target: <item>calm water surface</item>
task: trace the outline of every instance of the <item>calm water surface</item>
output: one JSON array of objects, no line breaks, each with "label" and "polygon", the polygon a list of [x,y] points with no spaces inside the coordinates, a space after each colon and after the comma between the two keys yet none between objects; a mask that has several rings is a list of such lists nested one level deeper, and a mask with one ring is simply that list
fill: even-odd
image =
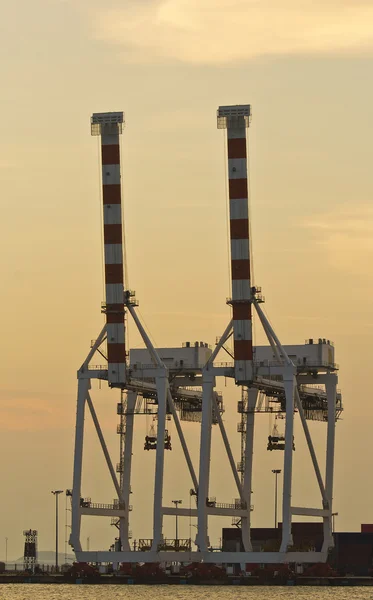
[{"label": "calm water surface", "polygon": [[356,587],[346,588],[330,588],[300,587],[296,588],[278,587],[264,587],[216,588],[200,586],[183,587],[167,586],[128,586],[101,585],[97,586],[89,585],[54,585],[22,584],[5,585],[0,584],[0,600],[201,600],[275,600],[328,600],[373,600],[373,588],[360,588]]}]

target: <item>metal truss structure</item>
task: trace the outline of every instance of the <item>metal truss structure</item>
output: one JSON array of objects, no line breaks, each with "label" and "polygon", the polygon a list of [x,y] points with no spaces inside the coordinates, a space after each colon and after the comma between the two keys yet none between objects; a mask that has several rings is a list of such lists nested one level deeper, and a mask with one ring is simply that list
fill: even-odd
[{"label": "metal truss structure", "polygon": [[[72,500],[72,528],[70,540],[78,561],[103,563],[183,561],[187,560],[214,563],[278,563],[285,562],[312,563],[325,561],[329,550],[333,547],[332,514],[335,433],[336,421],[342,409],[341,397],[337,389],[337,367],[334,361],[334,348],[327,339],[309,340],[306,345],[290,346],[282,344],[262,309],[263,300],[259,288],[253,286],[250,277],[250,247],[247,178],[246,133],[251,117],[250,105],[218,108],[218,127],[227,129],[232,275],[232,297],[228,302],[233,308],[233,316],[213,351],[202,343],[180,349],[155,349],[137,313],[134,293],[124,289],[123,280],[119,146],[118,137],[122,130],[123,113],[102,113],[92,117],[92,131],[102,136],[102,146],[106,303],[103,308],[106,323],[79,370]],[[284,480],[282,502],[282,541],[278,552],[253,552],[250,535],[252,506],[251,501],[255,415],[261,412],[279,413],[285,417],[285,432],[282,442],[284,453]],[[137,415],[150,411],[157,416],[157,431],[146,440],[145,449],[154,449],[156,453],[155,465],[152,539],[144,540],[137,550],[131,549],[130,504],[134,426]],[[95,503],[81,493],[85,409],[90,411],[117,497],[112,504]],[[170,507],[163,504],[165,451],[170,448],[167,427],[167,417],[173,420],[190,476],[191,492],[197,502],[195,508]],[[295,507],[292,502],[294,417],[299,416],[319,489],[320,501],[318,507]],[[105,380],[122,394],[118,407],[120,418],[118,432],[121,436],[120,459],[116,470],[110,457],[90,393],[91,383],[94,379]],[[213,426],[219,429],[237,491],[237,499],[232,503],[220,503],[210,497],[211,439]],[[237,408],[240,414],[241,460],[236,463],[222,416],[224,409],[221,395],[215,390],[217,377],[231,377],[243,392]],[[114,550],[83,551],[80,539],[81,520],[85,515],[110,517],[120,532]],[[230,517],[240,521],[244,552],[212,552],[208,532],[210,516]],[[324,525],[324,543],[320,552],[302,552],[293,547],[291,524],[294,515],[320,517]],[[197,518],[196,551],[192,551],[190,540],[164,540],[162,518],[166,515]],[[326,473],[322,476],[308,424],[309,419],[323,421],[327,426]],[[199,468],[196,472],[182,427],[183,420],[200,423]],[[144,350],[131,350],[129,360],[125,347],[124,334],[127,317],[132,319],[145,345]],[[268,346],[254,347],[252,343],[252,317],[255,313],[266,335]],[[218,363],[218,354],[231,336],[233,340],[233,362]],[[95,352],[108,359],[103,366],[93,366]]]},{"label": "metal truss structure", "polygon": [[24,530],[23,534],[25,538],[24,547],[24,568],[26,571],[30,571],[34,572],[37,561],[37,542],[38,534],[37,530]]}]

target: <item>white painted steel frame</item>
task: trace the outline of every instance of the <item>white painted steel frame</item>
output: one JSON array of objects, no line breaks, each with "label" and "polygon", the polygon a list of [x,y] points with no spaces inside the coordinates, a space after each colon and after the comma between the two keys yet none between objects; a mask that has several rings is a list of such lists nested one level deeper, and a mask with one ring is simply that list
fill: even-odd
[{"label": "white painted steel frame", "polygon": [[[291,505],[292,459],[292,453],[294,410],[294,398],[297,406],[321,495],[324,530],[324,538],[322,552],[326,552],[334,547],[334,542],[332,532],[332,508],[336,414],[337,375],[331,371],[323,375],[318,375],[318,383],[325,384],[328,412],[327,436],[326,471],[324,485],[310,433],[304,414],[299,395],[299,385],[295,367],[290,359],[257,301],[253,302],[255,308],[271,346],[276,345],[276,356],[281,358],[284,364],[284,381],[286,397],[286,415],[285,438],[283,501],[283,527],[280,551],[284,552],[292,545],[291,522],[291,514],[301,514],[293,511]],[[304,509],[308,515],[321,516],[320,509]],[[307,381],[303,375],[302,380]]]},{"label": "white painted steel frame", "polygon": [[[129,533],[129,504],[131,489],[131,474],[133,441],[134,419],[137,391],[133,389],[128,391],[126,415],[126,430],[123,463],[123,485],[121,490],[118,482],[89,392],[91,379],[102,378],[102,371],[89,371],[89,363],[105,338],[106,330],[105,324],[78,373],[78,392],[72,501],[72,527],[70,542],[76,553],[82,550],[80,539],[81,516],[85,514],[100,516],[119,516],[120,544],[123,552],[130,552]],[[187,445],[175,407],[170,389],[167,369],[150,340],[133,306],[126,306],[134,321],[155,364],[158,368],[154,370],[158,400],[157,439],[156,462],[154,484],[153,527],[153,539],[152,552],[157,552],[162,539],[163,514],[167,514],[167,507],[162,506],[164,462],[164,444],[167,403],[173,416],[176,428],[191,477],[194,490],[198,493],[198,482]],[[80,506],[81,496],[82,465],[84,432],[84,415],[86,402],[88,404],[106,461],[110,473],[118,496],[119,510],[110,510],[106,508],[89,508]]]},{"label": "white painted steel frame", "polygon": [[201,562],[218,564],[235,563],[273,564],[286,563],[300,563],[312,564],[322,562],[326,562],[327,556],[327,552],[238,552],[213,552],[209,551],[197,552],[154,552],[150,551],[142,552],[136,552],[80,551],[76,553],[77,561],[97,563],[128,562],[160,563],[181,562]]},{"label": "white painted steel frame", "polygon": [[[255,562],[257,553],[253,553],[250,536],[253,443],[254,437],[254,413],[259,389],[253,387],[248,389],[248,401],[246,427],[246,444],[243,486],[239,480],[228,438],[213,392],[215,384],[215,369],[213,363],[233,328],[230,322],[202,373],[202,413],[199,474],[197,479],[188,448],[175,407],[170,389],[167,370],[141,324],[135,309],[131,305],[131,313],[156,366],[156,384],[158,399],[158,421],[156,467],[154,486],[153,527],[153,543],[151,552],[141,554],[141,561],[153,561],[155,554],[160,557],[165,553],[158,552],[162,537],[163,516],[174,509],[163,506],[164,438],[167,403],[173,417],[194,488],[197,494],[197,509],[192,510],[198,521],[196,541],[199,552],[192,555],[205,562],[209,556],[208,515],[240,515],[242,524],[242,539],[245,551],[245,562]],[[280,552],[276,554],[276,562],[282,562],[284,556],[290,557],[288,550],[292,545],[291,523],[293,515],[323,517],[324,527],[324,544],[316,560],[323,561],[333,544],[331,515],[332,505],[335,435],[335,419],[337,376],[333,373],[318,375],[318,382],[325,385],[328,405],[327,453],[325,481],[324,485],[309,430],[300,400],[298,387],[300,383],[309,383],[306,375],[297,376],[295,368],[259,305],[253,302],[269,341],[283,361],[283,383],[286,396],[286,413],[283,498],[283,533]],[[110,553],[112,560],[123,561],[130,550],[129,537],[129,503],[131,484],[131,463],[135,407],[137,391],[128,391],[123,487],[119,487],[90,395],[89,362],[105,338],[105,326],[78,373],[78,388],[72,505],[72,529],[70,541],[79,559],[82,551],[80,540],[81,516],[85,514],[109,515],[115,513],[102,509],[85,509],[80,506],[81,490],[85,403],[89,407],[122,510],[118,510],[122,553]],[[321,494],[322,508],[291,507],[294,401],[299,413]],[[211,452],[212,412],[214,410],[241,501],[246,505],[246,510],[218,509],[208,506]],[[297,553],[296,562],[310,562],[310,553]],[[224,562],[223,557],[233,553],[213,553],[214,562]],[[272,553],[261,553],[261,562],[271,562]],[[90,554],[100,557],[103,562],[106,551]],[[238,552],[227,561],[238,561]],[[100,377],[100,372],[91,372],[94,377]],[[180,508],[178,516],[184,516]],[[166,554],[171,561],[171,553]],[[136,559],[131,551],[132,560]],[[115,559],[114,554],[121,555]]]},{"label": "white painted steel frame", "polygon": [[127,394],[126,419],[126,423],[123,458],[123,472],[121,493],[123,500],[125,515],[124,517],[120,517],[119,522],[120,541],[123,551],[130,551],[129,532],[129,522],[131,483],[131,477],[133,441],[135,408],[137,397],[137,391],[129,391]]},{"label": "white painted steel frame", "polygon": [[207,506],[209,494],[210,467],[211,453],[212,404],[212,396],[216,378],[207,371],[203,372],[202,395],[202,416],[200,445],[199,468],[199,479],[197,508],[198,514],[196,543],[198,548],[201,552],[207,551],[210,545],[208,534],[208,519]]},{"label": "white painted steel frame", "polygon": [[246,552],[252,552],[251,536],[250,532],[251,526],[251,503],[252,483],[253,461],[254,431],[255,415],[255,411],[259,390],[255,388],[248,388],[248,401],[246,419],[246,434],[245,447],[244,466],[243,489],[244,497],[247,507],[247,513],[241,520],[242,542]]}]

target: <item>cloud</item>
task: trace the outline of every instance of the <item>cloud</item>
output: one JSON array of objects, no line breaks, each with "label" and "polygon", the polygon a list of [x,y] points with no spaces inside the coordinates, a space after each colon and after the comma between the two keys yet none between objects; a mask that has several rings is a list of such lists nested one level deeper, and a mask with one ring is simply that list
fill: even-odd
[{"label": "cloud", "polygon": [[317,241],[323,250],[330,266],[336,269],[369,279],[371,278],[370,270],[367,266],[373,263],[373,206],[363,204],[343,208],[337,211],[317,217],[307,223],[306,227],[314,231]]},{"label": "cloud", "polygon": [[125,61],[130,62],[177,61],[194,64],[229,64],[267,55],[276,55],[347,52],[362,52],[371,50],[373,46],[372,26],[373,16],[373,3],[369,0],[262,0],[135,0],[125,3],[109,0],[104,4],[96,2],[87,3],[86,8],[90,13],[93,34],[97,39],[116,45]]},{"label": "cloud", "polygon": [[2,159],[0,157],[0,170],[5,170],[14,169],[18,167],[19,169],[19,163],[18,166],[16,162],[12,162],[8,160]]},{"label": "cloud", "polygon": [[57,430],[67,427],[71,427],[73,420],[66,409],[66,399],[62,396],[53,394],[43,397],[43,395],[28,391],[14,390],[7,390],[1,389],[0,422],[0,431],[43,431],[48,428]]}]

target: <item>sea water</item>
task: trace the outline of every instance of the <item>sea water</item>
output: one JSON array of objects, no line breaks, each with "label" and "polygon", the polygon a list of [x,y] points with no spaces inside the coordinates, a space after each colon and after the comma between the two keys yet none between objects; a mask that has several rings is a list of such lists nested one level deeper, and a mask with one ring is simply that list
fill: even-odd
[{"label": "sea water", "polygon": [[0,600],[242,600],[352,600],[373,600],[373,589],[368,587],[291,587],[260,587],[229,587],[164,585],[160,586],[148,585],[75,585],[61,584],[57,585],[49,584],[0,584]]}]

